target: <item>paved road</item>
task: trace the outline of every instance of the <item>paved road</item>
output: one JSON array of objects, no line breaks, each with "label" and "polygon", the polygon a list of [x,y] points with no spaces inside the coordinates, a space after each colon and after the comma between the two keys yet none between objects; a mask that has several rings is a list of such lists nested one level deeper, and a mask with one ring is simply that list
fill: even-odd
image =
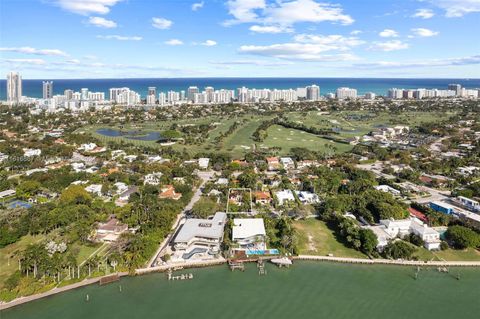
[{"label": "paved road", "polygon": [[167,246],[176,232],[181,222],[185,217],[185,213],[191,210],[196,202],[201,198],[202,193],[202,189],[205,183],[213,177],[215,173],[214,171],[201,171],[197,174],[202,180],[200,185],[196,190],[193,195],[190,201],[185,207],[181,213],[177,215],[177,217],[172,227],[172,231],[170,233],[161,243],[159,247],[155,253],[149,261],[146,267],[154,267],[156,262],[158,258],[162,252]]}]

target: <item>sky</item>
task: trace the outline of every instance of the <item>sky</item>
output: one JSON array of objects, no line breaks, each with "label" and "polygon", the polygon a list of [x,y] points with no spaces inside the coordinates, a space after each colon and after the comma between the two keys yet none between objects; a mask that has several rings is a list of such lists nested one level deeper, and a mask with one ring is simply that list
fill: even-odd
[{"label": "sky", "polygon": [[480,0],[331,0],[165,0],[0,0],[0,72],[19,71],[24,78],[39,79],[83,78],[203,77],[361,77],[420,78],[480,78]]}]

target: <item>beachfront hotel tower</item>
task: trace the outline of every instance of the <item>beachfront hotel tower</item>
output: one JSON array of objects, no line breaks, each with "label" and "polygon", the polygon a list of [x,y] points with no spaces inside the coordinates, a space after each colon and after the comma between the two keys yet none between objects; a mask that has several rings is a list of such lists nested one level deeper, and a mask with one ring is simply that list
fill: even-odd
[{"label": "beachfront hotel tower", "polygon": [[7,75],[7,101],[10,105],[14,105],[19,103],[21,102],[22,94],[22,80],[21,75],[17,72],[9,72]]}]

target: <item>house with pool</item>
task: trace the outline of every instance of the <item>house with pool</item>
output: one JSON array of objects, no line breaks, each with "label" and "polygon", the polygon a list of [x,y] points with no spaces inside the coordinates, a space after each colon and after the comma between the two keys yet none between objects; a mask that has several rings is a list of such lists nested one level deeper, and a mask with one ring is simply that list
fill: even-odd
[{"label": "house with pool", "polygon": [[236,248],[233,248],[234,251],[239,251],[243,253],[247,256],[252,255],[269,255],[278,253],[277,249],[268,250],[266,244],[266,233],[263,218],[236,218],[233,220],[232,233],[232,241],[236,244]]},{"label": "house with pool", "polygon": [[222,212],[217,212],[212,218],[206,219],[190,218],[185,220],[184,224],[180,228],[174,238],[172,247],[175,252],[171,260],[187,260],[197,255],[205,257],[209,255],[213,256],[219,253],[220,249],[220,245],[223,240],[224,228],[226,223],[227,217],[226,213]]}]

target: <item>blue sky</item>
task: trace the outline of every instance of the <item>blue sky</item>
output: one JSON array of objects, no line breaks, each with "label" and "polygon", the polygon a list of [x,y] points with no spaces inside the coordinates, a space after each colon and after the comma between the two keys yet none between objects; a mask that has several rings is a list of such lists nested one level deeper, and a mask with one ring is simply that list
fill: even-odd
[{"label": "blue sky", "polygon": [[433,77],[479,78],[480,74],[480,45],[479,40],[480,0],[321,0],[124,0],[0,0],[0,70],[3,74],[13,69],[22,72],[24,78],[101,78],[172,77]]}]

